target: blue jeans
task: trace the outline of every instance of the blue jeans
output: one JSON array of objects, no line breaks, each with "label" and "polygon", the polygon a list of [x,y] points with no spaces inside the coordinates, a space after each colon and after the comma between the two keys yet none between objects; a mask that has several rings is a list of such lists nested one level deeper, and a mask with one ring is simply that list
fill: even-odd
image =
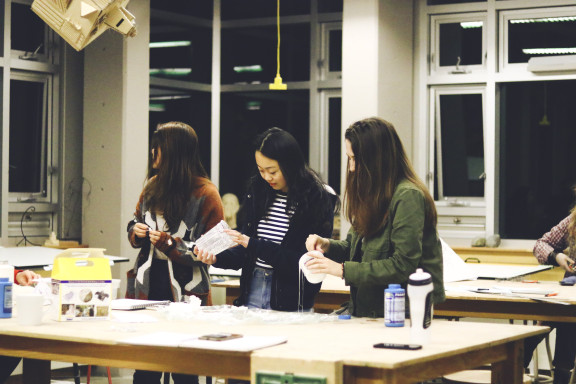
[{"label": "blue jeans", "polygon": [[273,270],[263,268],[256,266],[253,272],[251,284],[246,306],[249,308],[271,309],[270,304]]}]

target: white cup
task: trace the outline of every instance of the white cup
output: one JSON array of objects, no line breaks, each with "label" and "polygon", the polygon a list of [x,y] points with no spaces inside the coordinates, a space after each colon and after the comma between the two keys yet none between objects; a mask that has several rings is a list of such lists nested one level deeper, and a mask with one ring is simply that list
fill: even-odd
[{"label": "white cup", "polygon": [[20,295],[16,297],[17,315],[18,320],[21,325],[38,325],[42,323],[43,314],[44,310],[43,306],[44,302],[44,298],[42,295],[33,293],[35,294],[26,294]]},{"label": "white cup", "polygon": [[[313,284],[321,283],[327,275],[323,273],[313,273],[309,271],[305,264],[314,257],[304,254],[299,261],[299,266],[302,272],[308,281]],[[310,253],[317,253],[321,255],[323,254],[318,251],[310,251]]]}]

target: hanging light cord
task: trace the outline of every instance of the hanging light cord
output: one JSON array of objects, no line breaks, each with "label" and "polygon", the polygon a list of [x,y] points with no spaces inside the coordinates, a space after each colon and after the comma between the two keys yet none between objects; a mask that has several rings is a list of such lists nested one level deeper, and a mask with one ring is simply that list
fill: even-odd
[{"label": "hanging light cord", "polygon": [[277,76],[280,76],[280,0],[277,0]]}]

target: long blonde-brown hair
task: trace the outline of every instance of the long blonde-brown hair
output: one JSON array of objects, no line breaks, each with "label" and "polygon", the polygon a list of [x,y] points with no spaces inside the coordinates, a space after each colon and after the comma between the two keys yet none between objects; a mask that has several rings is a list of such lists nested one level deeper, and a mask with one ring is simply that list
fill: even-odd
[{"label": "long blonde-brown hair", "polygon": [[390,203],[397,185],[405,178],[422,191],[426,201],[426,211],[425,224],[429,226],[435,226],[437,221],[437,215],[434,201],[426,186],[417,176],[406,154],[397,132],[392,124],[378,117],[372,117],[355,122],[345,131],[345,139],[349,141],[354,155],[355,169],[351,172],[348,164],[345,195],[346,207],[345,211],[347,218],[360,236],[369,237],[379,231],[385,224],[388,217]]},{"label": "long blonde-brown hair", "polygon": [[[149,159],[148,182],[144,189],[144,196],[147,201],[150,211],[156,213],[162,213],[171,230],[178,226],[190,201],[191,196],[194,190],[207,182],[207,174],[200,160],[198,138],[193,128],[182,122],[167,122],[158,126],[151,139],[151,147],[155,152]],[[154,163],[160,153],[160,163],[158,169],[153,168]]]}]

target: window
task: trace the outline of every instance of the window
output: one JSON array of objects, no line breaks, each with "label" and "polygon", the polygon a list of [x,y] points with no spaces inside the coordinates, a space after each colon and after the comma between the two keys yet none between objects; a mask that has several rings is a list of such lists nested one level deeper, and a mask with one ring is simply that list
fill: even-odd
[{"label": "window", "polygon": [[576,55],[576,7],[566,7],[546,10],[530,11],[512,11],[502,12],[501,16],[502,32],[503,32],[501,49],[502,53],[501,68],[525,69],[527,61],[532,57],[567,55]]},{"label": "window", "polygon": [[212,56],[212,29],[207,27],[175,25],[172,21],[170,28],[166,27],[165,22],[154,19],[151,26],[150,49],[150,75],[156,77],[184,81],[188,81],[211,84]]},{"label": "window", "polygon": [[576,79],[563,81],[546,81],[505,83],[500,86],[501,101],[500,136],[500,207],[499,218],[501,235],[506,238],[535,239],[540,237],[567,215],[574,202],[573,189],[576,185],[576,152],[571,148],[576,139],[576,130],[574,130],[576,95],[572,90],[576,87]]},{"label": "window", "polygon": [[341,172],[342,136],[342,120],[341,116],[342,104],[342,99],[338,92],[327,92],[325,102],[328,109],[326,117],[328,128],[328,174],[327,179],[328,183],[336,192],[339,196],[341,191]]},{"label": "window", "polygon": [[456,18],[453,16],[436,16],[432,18],[432,26],[433,28],[431,37],[433,44],[431,48],[431,67],[432,72],[455,74],[464,74],[472,71],[481,69],[485,67],[485,39],[484,34],[485,18],[485,14],[468,14],[464,15],[460,15]]},{"label": "window", "polygon": [[182,121],[189,125],[196,131],[200,144],[200,155],[202,163],[209,175],[210,173],[210,157],[211,139],[210,114],[211,104],[210,93],[206,92],[160,89],[152,87],[150,93],[150,105],[149,112],[150,136],[154,132],[159,124],[171,121]]},{"label": "window", "polygon": [[341,13],[343,10],[343,2],[341,1],[325,0],[319,0],[318,3],[318,12],[322,13],[337,12]]},{"label": "window", "polygon": [[[237,28],[227,28],[222,30],[222,57],[221,76],[223,84],[256,84],[272,82],[277,72],[276,52],[277,48],[277,27],[272,25]],[[280,72],[284,81],[305,81],[310,80],[310,28],[308,24],[290,24],[281,26],[281,39]]]},{"label": "window", "polygon": [[469,204],[469,198],[483,198],[485,173],[484,164],[484,145],[483,90],[474,88],[464,89],[453,88],[449,89],[437,88],[435,100],[436,104],[435,156],[434,171],[434,194],[435,200],[445,200],[455,202],[459,199],[463,199],[460,204]]},{"label": "window", "polygon": [[[0,197],[8,206],[8,221],[0,223],[2,240],[8,245],[40,245],[51,231],[58,231],[57,224],[62,210],[67,209],[58,205],[59,195],[58,183],[59,179],[57,149],[59,138],[58,122],[59,100],[59,67],[55,64],[59,59],[57,48],[59,44],[54,44],[54,33],[31,9],[32,0],[9,0],[9,7],[1,7],[2,22],[10,27],[10,39],[1,42],[9,44],[9,50],[3,50],[6,56],[0,65],[9,63],[9,79],[0,82],[9,99],[3,99],[3,109],[10,112],[3,117],[8,119],[8,139],[2,145],[2,151],[8,154],[7,178],[1,181],[7,185],[8,195]],[[11,9],[9,14],[3,14],[5,9]]]},{"label": "window", "polygon": [[12,14],[11,33],[12,38],[11,43],[11,49],[17,54],[19,58],[24,60],[47,61],[47,30],[43,21],[29,9],[31,4],[24,3],[12,2],[11,9]]},{"label": "window", "polygon": [[43,198],[47,196],[47,173],[48,159],[47,152],[48,144],[47,103],[48,79],[40,75],[14,73],[10,83],[10,139],[9,172],[9,191],[17,196],[16,200]]},{"label": "window", "polygon": [[[248,179],[254,174],[255,166],[252,143],[256,135],[274,126],[287,130],[296,138],[310,166],[338,191],[340,184],[342,37],[343,0],[298,0],[282,1],[280,7],[280,74],[288,89],[284,91],[269,90],[268,83],[273,83],[277,73],[277,1],[263,0],[219,0],[220,31],[213,31],[212,2],[191,2],[187,0],[151,0],[150,97],[150,133],[159,122],[178,119],[191,124],[197,131],[202,145],[202,160],[207,170],[211,167],[214,172],[210,176],[217,185],[221,194],[232,193],[242,199]],[[155,48],[158,42],[185,41],[180,47]],[[219,47],[219,61],[213,59],[212,45]],[[181,75],[170,69],[182,68]],[[220,84],[211,83],[219,76]],[[330,142],[318,140],[317,134]],[[201,4],[210,3],[210,7]]]},{"label": "window", "polygon": [[[273,126],[287,130],[295,136],[311,167],[319,173],[327,183],[334,181],[335,171],[328,167],[328,161],[340,147],[340,115],[340,97],[342,62],[342,29],[341,14],[343,2],[336,0],[297,0],[281,3],[280,75],[287,86],[288,91],[269,91],[268,84],[273,82],[277,72],[277,45],[276,2],[249,1],[250,5],[232,0],[222,0],[221,62],[220,153],[220,173],[218,177],[220,193],[233,193],[241,198],[245,190],[246,181],[254,172],[254,157],[251,144],[256,135]],[[335,146],[329,150],[325,140],[330,140]],[[329,89],[331,97],[324,99]],[[319,12],[311,13],[314,8]]]},{"label": "window", "polygon": [[[452,7],[439,4],[456,4],[462,1],[429,1],[417,4],[425,15],[419,23],[419,34],[428,36],[418,47],[429,55],[419,55],[418,73],[422,75],[416,90],[419,149],[426,151],[426,156],[415,156],[417,169],[426,174],[427,183],[435,198],[438,211],[438,228],[441,236],[448,238],[467,238],[499,234],[507,242],[524,247],[527,240],[537,239],[570,213],[575,201],[573,189],[576,184],[576,173],[570,145],[576,139],[573,127],[575,98],[573,90],[576,85],[576,71],[570,60],[576,57],[576,8],[561,0],[476,1]],[[541,64],[544,60],[532,60],[544,56],[564,61],[559,64],[551,59],[547,67]]]},{"label": "window", "polygon": [[342,79],[342,28],[341,23],[323,23],[321,28],[322,34],[321,78],[324,80],[329,79]]},{"label": "window", "polygon": [[150,40],[150,92],[149,115],[149,133],[150,139],[159,124],[171,121],[181,121],[192,126],[198,136],[200,144],[200,159],[209,176],[211,172],[212,137],[211,132],[211,111],[212,107],[211,94],[212,72],[212,28],[213,2],[192,2],[185,0],[164,1],[160,0],[151,0]]},{"label": "window", "polygon": [[[251,0],[247,1],[229,0],[221,0],[221,14],[222,20],[252,19],[263,18],[276,17],[277,7],[277,2],[272,0]],[[280,10],[282,16],[287,16],[308,15],[310,12],[310,1],[296,0],[281,1]],[[341,3],[341,1],[335,1]]]}]

